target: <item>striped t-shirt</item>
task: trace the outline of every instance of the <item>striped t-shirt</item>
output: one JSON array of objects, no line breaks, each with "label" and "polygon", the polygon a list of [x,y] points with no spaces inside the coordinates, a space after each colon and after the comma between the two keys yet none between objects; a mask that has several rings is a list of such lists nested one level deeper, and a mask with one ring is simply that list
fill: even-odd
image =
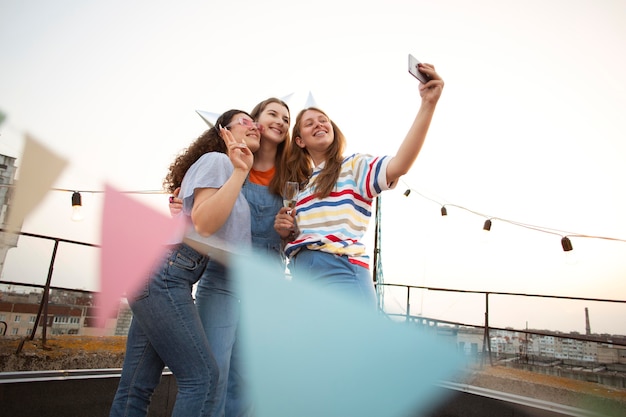
[{"label": "striped t-shirt", "polygon": [[369,269],[369,257],[361,240],[366,232],[372,212],[372,203],[378,194],[395,186],[387,184],[386,168],[391,158],[387,156],[383,157],[375,157],[364,154],[354,154],[344,159],[336,186],[328,197],[320,200],[315,194],[315,181],[323,165],[315,168],[306,188],[299,193],[296,206],[296,222],[300,234],[285,246],[286,256],[294,256],[301,247],[335,254],[348,256],[350,262]]}]

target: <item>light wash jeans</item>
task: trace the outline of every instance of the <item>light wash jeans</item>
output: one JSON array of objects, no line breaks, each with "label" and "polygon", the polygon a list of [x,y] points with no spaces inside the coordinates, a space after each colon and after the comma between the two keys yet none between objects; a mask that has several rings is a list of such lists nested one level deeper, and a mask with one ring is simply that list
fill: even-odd
[{"label": "light wash jeans", "polygon": [[361,266],[349,262],[348,257],[315,250],[309,250],[303,247],[295,256],[290,259],[290,271],[294,280],[307,280],[347,298],[351,298],[367,306],[377,307],[377,299],[373,281],[369,270]]},{"label": "light wash jeans", "polygon": [[164,260],[134,299],[128,301],[134,314],[129,331],[121,378],[111,409],[110,416],[125,417],[146,416],[152,395],[160,380],[164,366],[168,366],[176,378],[178,390],[172,416],[181,417],[212,416],[216,405],[215,386],[219,378],[218,368],[203,329],[197,309],[192,298],[192,286],[198,281],[205,269],[208,258],[184,244],[179,244],[176,248],[169,250]]},{"label": "light wash jeans", "polygon": [[[253,407],[248,394],[246,367],[242,362],[242,343],[239,332],[240,308],[240,299],[228,270],[223,265],[210,260],[196,290],[196,304],[210,345],[218,365],[220,378],[215,388],[217,397],[217,408],[216,417],[243,417],[252,415]],[[266,256],[269,262],[276,266],[276,274],[284,274],[284,266],[281,247],[281,239],[273,228],[275,216],[282,206],[282,197],[269,193],[268,187],[246,181],[241,189],[250,207],[251,220],[252,243],[255,254]]]},{"label": "light wash jeans", "polygon": [[252,412],[252,404],[247,394],[245,369],[242,365],[241,350],[241,341],[239,336],[240,302],[228,271],[223,265],[215,261],[210,260],[196,290],[196,305],[208,340],[219,369],[219,379],[215,386],[217,402],[215,417],[232,416],[249,416]]}]

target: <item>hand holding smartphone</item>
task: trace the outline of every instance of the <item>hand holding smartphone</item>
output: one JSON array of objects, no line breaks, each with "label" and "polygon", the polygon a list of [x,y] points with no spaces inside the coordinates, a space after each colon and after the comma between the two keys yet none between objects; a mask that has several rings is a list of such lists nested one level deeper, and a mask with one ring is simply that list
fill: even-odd
[{"label": "hand holding smartphone", "polygon": [[423,73],[418,70],[418,64],[420,63],[415,57],[410,54],[408,56],[408,70],[411,75],[412,75],[422,83],[427,83],[430,79],[427,75]]}]

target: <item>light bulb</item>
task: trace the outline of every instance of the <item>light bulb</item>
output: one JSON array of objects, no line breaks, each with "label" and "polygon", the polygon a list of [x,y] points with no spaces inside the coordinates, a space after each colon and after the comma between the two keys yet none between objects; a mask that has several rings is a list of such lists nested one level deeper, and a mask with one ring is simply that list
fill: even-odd
[{"label": "light bulb", "polygon": [[567,236],[564,236],[563,238],[562,236],[561,243],[564,252],[569,252],[573,250],[573,247],[570,240]]},{"label": "light bulb", "polygon": [[71,221],[81,221],[85,218],[84,217],[82,213],[82,207],[80,206],[74,206],[72,209]]},{"label": "light bulb", "polygon": [[566,251],[568,252],[564,252],[565,263],[568,265],[574,265],[578,264],[578,257],[575,252],[576,251]]},{"label": "light bulb", "polygon": [[72,195],[72,211],[71,220],[76,221],[81,221],[85,218],[84,217],[82,213],[82,201],[81,196],[79,192],[74,192]]},{"label": "light bulb", "polygon": [[570,240],[567,236],[563,236],[561,240],[561,244],[565,255],[565,262],[570,265],[572,265],[577,264],[578,260],[576,255],[574,251],[573,250],[573,246]]},{"label": "light bulb", "polygon": [[490,233],[492,222],[489,218],[484,223],[483,230],[482,228],[481,235],[481,243],[486,244],[490,243]]}]

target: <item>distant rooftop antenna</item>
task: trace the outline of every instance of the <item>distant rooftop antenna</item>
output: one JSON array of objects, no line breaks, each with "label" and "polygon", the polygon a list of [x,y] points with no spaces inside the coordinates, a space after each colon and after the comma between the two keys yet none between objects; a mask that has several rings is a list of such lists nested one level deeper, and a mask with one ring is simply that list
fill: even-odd
[{"label": "distant rooftop antenna", "polygon": [[586,334],[587,336],[591,335],[590,323],[589,316],[589,311],[587,307],[585,307],[586,328]]}]

